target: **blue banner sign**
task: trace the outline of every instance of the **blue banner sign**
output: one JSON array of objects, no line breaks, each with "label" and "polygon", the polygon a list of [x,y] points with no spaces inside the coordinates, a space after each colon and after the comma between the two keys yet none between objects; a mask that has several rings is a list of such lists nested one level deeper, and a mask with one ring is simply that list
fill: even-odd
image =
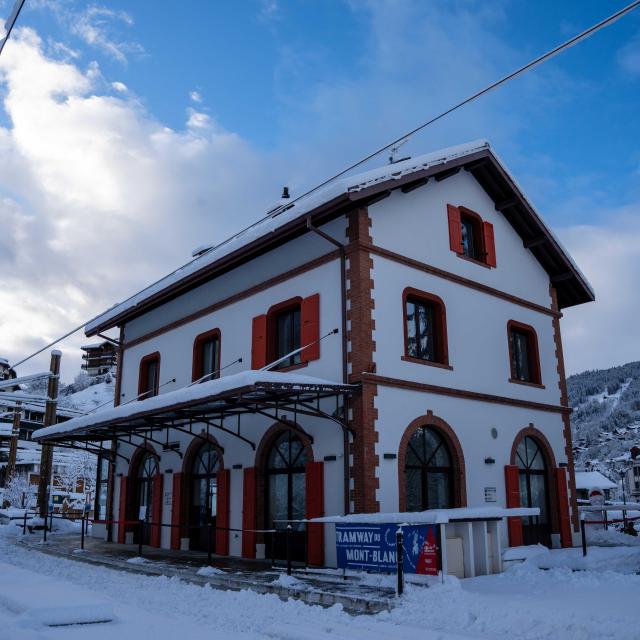
[{"label": "blue banner sign", "polygon": [[[395,572],[397,568],[397,556],[396,533],[399,527],[395,524],[336,524],[337,563],[339,568],[344,568],[382,572]],[[403,565],[405,573],[415,573],[429,575],[438,575],[438,563],[436,525],[408,525],[402,527],[404,552]]]}]

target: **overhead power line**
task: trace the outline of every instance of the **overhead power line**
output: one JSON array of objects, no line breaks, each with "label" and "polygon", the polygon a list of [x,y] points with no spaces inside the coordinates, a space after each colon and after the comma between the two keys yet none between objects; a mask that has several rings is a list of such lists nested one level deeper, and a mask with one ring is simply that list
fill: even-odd
[{"label": "overhead power line", "polygon": [[[552,58],[567,49],[590,37],[602,29],[608,26],[640,6],[640,0],[635,1],[573,37],[473,94],[393,140],[298,196],[287,202],[287,208],[302,199],[312,194],[370,160],[457,110]],[[270,217],[272,212],[213,247],[174,270],[171,275],[183,269],[197,260],[203,255],[226,244]],[[11,367],[20,365],[84,327],[90,320],[15,364]],[[164,276],[141,291],[144,291],[156,285],[168,276]],[[125,303],[141,293],[139,292],[125,299],[121,304]],[[15,4],[22,6],[25,0],[19,1]],[[279,207],[277,213],[283,210]]]},{"label": "overhead power line", "polygon": [[0,54],[1,54],[7,41],[9,38],[19,14],[24,4],[25,0],[17,0],[14,5],[12,11],[4,25],[5,31],[4,37],[0,40]]}]

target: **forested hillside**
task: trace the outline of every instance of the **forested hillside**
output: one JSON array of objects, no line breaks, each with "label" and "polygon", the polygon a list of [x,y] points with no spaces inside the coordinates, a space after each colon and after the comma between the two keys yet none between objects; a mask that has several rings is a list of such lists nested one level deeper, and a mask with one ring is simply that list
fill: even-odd
[{"label": "forested hillside", "polygon": [[611,472],[621,467],[629,455],[630,448],[634,445],[640,445],[640,362],[634,362],[608,369],[588,371],[571,376],[567,380],[568,385],[569,401],[574,410],[571,417],[576,467],[581,468],[589,467],[603,471],[614,479],[616,474]]}]

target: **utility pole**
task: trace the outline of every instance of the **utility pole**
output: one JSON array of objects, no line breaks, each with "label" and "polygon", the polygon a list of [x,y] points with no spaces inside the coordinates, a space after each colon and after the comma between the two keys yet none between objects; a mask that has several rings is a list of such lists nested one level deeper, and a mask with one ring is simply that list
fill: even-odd
[{"label": "utility pole", "polygon": [[21,419],[21,402],[17,400],[14,410],[12,431],[6,471],[6,481],[9,481],[15,473],[17,454],[17,449]]},{"label": "utility pole", "polygon": [[[50,375],[48,382],[46,403],[43,428],[56,424],[57,420],[57,401],[59,386],[59,378],[61,353],[58,349],[51,352]],[[53,455],[53,446],[43,442],[41,451],[40,474],[37,503],[40,516],[46,519],[48,512],[48,508],[49,486],[51,482]]]}]

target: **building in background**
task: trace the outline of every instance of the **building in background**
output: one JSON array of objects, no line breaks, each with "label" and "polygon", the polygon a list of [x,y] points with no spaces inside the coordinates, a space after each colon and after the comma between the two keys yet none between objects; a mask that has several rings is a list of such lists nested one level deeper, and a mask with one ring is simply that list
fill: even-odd
[{"label": "building in background", "polygon": [[83,352],[82,357],[83,361],[81,368],[87,372],[90,376],[102,375],[114,371],[117,363],[117,349],[113,342],[106,340],[102,342],[88,344],[81,346]]}]

